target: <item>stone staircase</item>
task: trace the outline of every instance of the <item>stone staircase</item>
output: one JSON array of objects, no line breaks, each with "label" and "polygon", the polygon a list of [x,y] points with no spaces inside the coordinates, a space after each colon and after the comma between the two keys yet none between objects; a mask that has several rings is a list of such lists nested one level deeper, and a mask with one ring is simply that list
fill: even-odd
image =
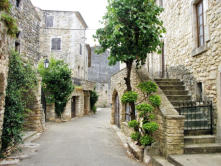
[{"label": "stone staircase", "polygon": [[[221,144],[219,144],[215,143],[215,137],[214,135],[210,135],[210,130],[209,130],[205,127],[201,130],[200,126],[205,125],[203,126],[209,126],[210,121],[200,109],[198,110],[192,111],[194,112],[186,111],[182,112],[182,116],[183,115],[186,117],[184,127],[185,131],[184,144],[184,153],[187,154],[198,154],[217,153],[221,153]],[[174,107],[174,108],[178,110],[179,106],[183,104],[184,103],[192,102],[191,96],[187,94],[189,94],[184,85],[184,83],[177,79],[155,79],[155,81],[163,92],[164,92],[167,97],[171,103]],[[158,157],[154,158],[155,165],[159,166],[164,164],[170,166],[175,165],[180,166],[181,164],[176,163],[176,158],[170,155],[168,159],[169,163],[164,163],[163,159]],[[192,127],[195,130],[191,130]]]}]

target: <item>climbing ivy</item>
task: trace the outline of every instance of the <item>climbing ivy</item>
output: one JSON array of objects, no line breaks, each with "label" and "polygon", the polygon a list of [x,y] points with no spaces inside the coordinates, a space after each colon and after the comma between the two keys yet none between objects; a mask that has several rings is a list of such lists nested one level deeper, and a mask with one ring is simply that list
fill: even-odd
[{"label": "climbing ivy", "polygon": [[157,91],[157,87],[158,88],[156,84],[150,81],[146,82],[143,82],[138,85],[138,86],[144,94],[147,97],[144,99],[148,101],[148,103],[146,102],[140,104],[136,106],[136,110],[138,111],[138,116],[139,114],[138,120],[133,120],[127,123],[130,128],[133,128],[135,132],[131,134],[131,136],[132,140],[136,141],[138,144],[139,145],[147,146],[152,144],[154,141],[153,136],[154,132],[158,130],[159,126],[155,121],[155,111],[160,105],[161,101],[159,96],[157,95],[153,95],[153,93]]},{"label": "climbing ivy", "polygon": [[7,32],[10,36],[15,37],[19,30],[18,29],[16,21],[11,15],[10,13],[11,9],[11,5],[9,1],[10,0],[0,0],[0,11],[3,11],[0,16],[0,20],[4,22],[8,29]]},{"label": "climbing ivy", "polygon": [[32,69],[31,65],[27,62],[25,63],[23,62],[18,52],[12,51],[9,60],[8,84],[6,91],[5,104],[5,108],[3,128],[2,139],[2,152],[4,152],[9,146],[16,145],[22,141],[22,134],[24,122],[26,116],[29,110],[28,108],[31,104],[33,97],[31,94],[33,88],[35,88],[37,84],[36,72]]},{"label": "climbing ivy", "polygon": [[42,60],[39,64],[38,70],[42,78],[42,86],[44,91],[46,95],[46,102],[49,103],[55,103],[55,111],[58,117],[62,117],[61,116],[68,101],[70,96],[74,89],[74,87],[72,83],[71,71],[68,66],[69,65],[65,64],[63,60],[57,60],[53,58],[50,58],[50,63],[48,68],[44,68],[44,63]]}]

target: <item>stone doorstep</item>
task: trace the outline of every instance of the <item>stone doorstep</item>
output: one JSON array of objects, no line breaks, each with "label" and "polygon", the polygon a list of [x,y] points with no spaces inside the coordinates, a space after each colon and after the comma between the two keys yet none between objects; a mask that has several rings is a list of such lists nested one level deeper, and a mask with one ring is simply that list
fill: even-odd
[{"label": "stone doorstep", "polygon": [[152,161],[152,166],[176,166],[174,165],[168,161],[164,158],[160,156],[153,156]]},{"label": "stone doorstep", "polygon": [[20,160],[18,159],[6,159],[1,161],[0,160],[0,165],[3,166],[17,166],[17,164],[18,164]]}]

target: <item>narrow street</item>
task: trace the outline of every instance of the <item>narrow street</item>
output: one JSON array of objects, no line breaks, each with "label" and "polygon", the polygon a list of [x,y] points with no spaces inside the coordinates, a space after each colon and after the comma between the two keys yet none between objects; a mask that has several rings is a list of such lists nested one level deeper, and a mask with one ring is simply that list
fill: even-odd
[{"label": "narrow street", "polygon": [[42,135],[40,139],[36,140],[35,143],[40,144],[36,154],[27,159],[20,162],[19,165],[24,166],[133,166],[137,166],[142,165],[134,160],[129,158],[126,151],[121,143],[120,139],[118,137],[110,126],[110,109],[101,109],[94,115],[74,119],[69,122],[60,124],[52,123],[47,124],[47,131]]}]

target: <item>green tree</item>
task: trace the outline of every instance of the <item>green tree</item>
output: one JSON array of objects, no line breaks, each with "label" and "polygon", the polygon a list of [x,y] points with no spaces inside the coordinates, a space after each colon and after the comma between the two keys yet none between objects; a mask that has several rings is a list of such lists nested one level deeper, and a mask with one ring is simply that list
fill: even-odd
[{"label": "green tree", "polygon": [[43,84],[42,86],[44,91],[46,95],[46,102],[49,103],[55,103],[55,110],[56,114],[60,117],[63,112],[67,102],[68,102],[70,96],[74,89],[71,76],[71,71],[68,66],[68,65],[64,63],[64,61],[51,58],[50,63],[48,68],[44,68],[44,63],[42,60],[39,65],[38,70],[42,78],[42,82]]},{"label": "green tree", "polygon": [[[103,19],[104,28],[98,29],[94,37],[98,40],[101,46],[97,51],[99,53],[103,53],[108,49],[110,50],[109,63],[110,65],[114,65],[119,61],[125,63],[127,68],[127,75],[125,78],[125,82],[127,87],[127,91],[132,91],[131,83],[130,81],[132,66],[135,61],[137,67],[145,63],[147,54],[155,52],[160,52],[162,44],[161,39],[162,35],[165,31],[165,28],[163,26],[163,22],[159,20],[159,16],[163,9],[157,6],[154,0],[108,0],[107,12]],[[130,105],[132,109],[131,114],[132,119],[135,119],[135,103],[131,101]]]}]

